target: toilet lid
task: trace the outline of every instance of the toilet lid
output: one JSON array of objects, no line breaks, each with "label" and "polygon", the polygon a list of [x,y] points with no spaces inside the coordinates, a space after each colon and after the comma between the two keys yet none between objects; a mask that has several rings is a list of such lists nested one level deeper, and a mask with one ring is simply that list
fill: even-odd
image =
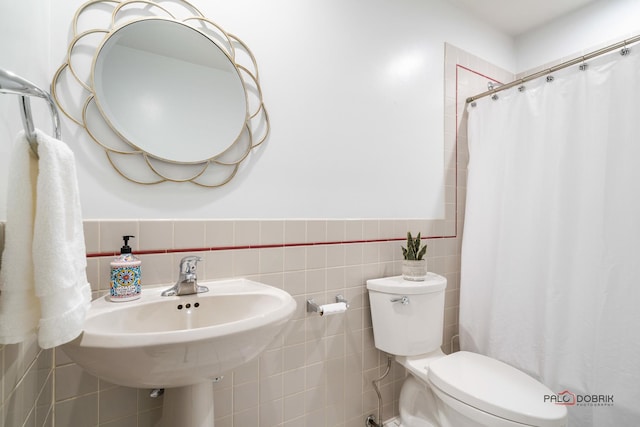
[{"label": "toilet lid", "polygon": [[402,276],[396,276],[377,279],[373,279],[367,280],[367,289],[384,293],[395,294],[413,295],[418,294],[426,294],[440,291],[446,288],[448,280],[444,277],[428,271],[425,281],[414,281],[404,280]]},{"label": "toilet lid", "polygon": [[534,426],[560,426],[567,415],[566,407],[544,401],[544,396],[554,394],[551,390],[525,373],[497,360],[475,353],[461,351],[442,358],[429,364],[428,379],[433,385],[458,400],[483,411],[513,421]]}]

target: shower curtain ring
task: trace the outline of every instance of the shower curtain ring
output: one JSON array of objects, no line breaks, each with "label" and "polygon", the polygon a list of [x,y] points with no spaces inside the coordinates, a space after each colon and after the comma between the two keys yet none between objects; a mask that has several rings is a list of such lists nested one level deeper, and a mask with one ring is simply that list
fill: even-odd
[{"label": "shower curtain ring", "polygon": [[585,60],[585,58],[583,55],[582,59],[582,63],[579,67],[580,72],[581,71],[583,71],[587,70],[588,66],[588,65]]},{"label": "shower curtain ring", "polygon": [[624,47],[621,49],[620,54],[623,56],[625,56],[629,54],[630,53],[630,49],[628,48],[626,44],[626,39],[624,42]]}]

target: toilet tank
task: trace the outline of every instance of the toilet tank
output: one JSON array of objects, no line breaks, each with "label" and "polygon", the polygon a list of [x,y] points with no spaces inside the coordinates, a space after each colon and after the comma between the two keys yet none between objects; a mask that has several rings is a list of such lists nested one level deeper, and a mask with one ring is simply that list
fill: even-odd
[{"label": "toilet tank", "polygon": [[428,273],[425,281],[406,281],[400,276],[368,280],[367,285],[371,309],[375,346],[379,349],[393,355],[414,356],[434,351],[441,348],[443,337],[444,298],[447,279],[434,273]]}]

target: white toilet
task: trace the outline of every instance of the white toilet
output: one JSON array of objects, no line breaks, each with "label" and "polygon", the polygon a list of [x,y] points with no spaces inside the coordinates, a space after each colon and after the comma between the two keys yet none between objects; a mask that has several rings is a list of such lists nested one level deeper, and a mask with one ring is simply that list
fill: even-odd
[{"label": "white toilet", "polygon": [[395,360],[406,368],[410,374],[403,384],[399,399],[400,425],[404,427],[522,427],[526,426],[547,427],[567,427],[567,407],[544,401],[544,396],[554,394],[551,390],[528,375],[502,362],[479,354],[463,351],[445,355],[441,350],[443,331],[444,299],[446,278],[429,272],[426,280],[421,282],[405,281],[401,276],[367,280],[372,316],[375,345],[378,349],[395,356]]}]

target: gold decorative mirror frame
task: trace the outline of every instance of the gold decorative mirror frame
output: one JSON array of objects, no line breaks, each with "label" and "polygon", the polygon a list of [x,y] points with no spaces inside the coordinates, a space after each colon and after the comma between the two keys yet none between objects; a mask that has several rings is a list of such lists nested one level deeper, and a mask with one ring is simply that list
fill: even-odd
[{"label": "gold decorative mirror frame", "polygon": [[[141,184],[156,184],[169,181],[176,182],[191,182],[202,187],[219,187],[229,182],[236,174],[241,164],[249,155],[251,151],[265,141],[270,131],[269,118],[263,102],[256,60],[251,52],[243,42],[206,17],[194,6],[184,0],[89,0],[78,9],[73,19],[73,36],[68,48],[65,60],[55,73],[52,84],[52,95],[62,112],[74,122],[85,129],[91,139],[104,149],[109,161],[116,171],[126,179]],[[238,137],[228,143],[228,148],[212,157],[196,161],[178,161],[160,157],[140,148],[136,141],[129,141],[118,128],[111,123],[98,104],[94,84],[94,67],[101,48],[112,35],[122,28],[135,22],[154,18],[171,21],[188,26],[206,36],[228,59],[237,71],[244,89],[246,107],[246,119]],[[88,29],[79,29],[82,20],[92,22]],[[86,63],[86,55],[93,49],[91,66]],[[104,18],[104,26],[98,28],[96,16]],[[85,63],[81,62],[84,53]]]}]

